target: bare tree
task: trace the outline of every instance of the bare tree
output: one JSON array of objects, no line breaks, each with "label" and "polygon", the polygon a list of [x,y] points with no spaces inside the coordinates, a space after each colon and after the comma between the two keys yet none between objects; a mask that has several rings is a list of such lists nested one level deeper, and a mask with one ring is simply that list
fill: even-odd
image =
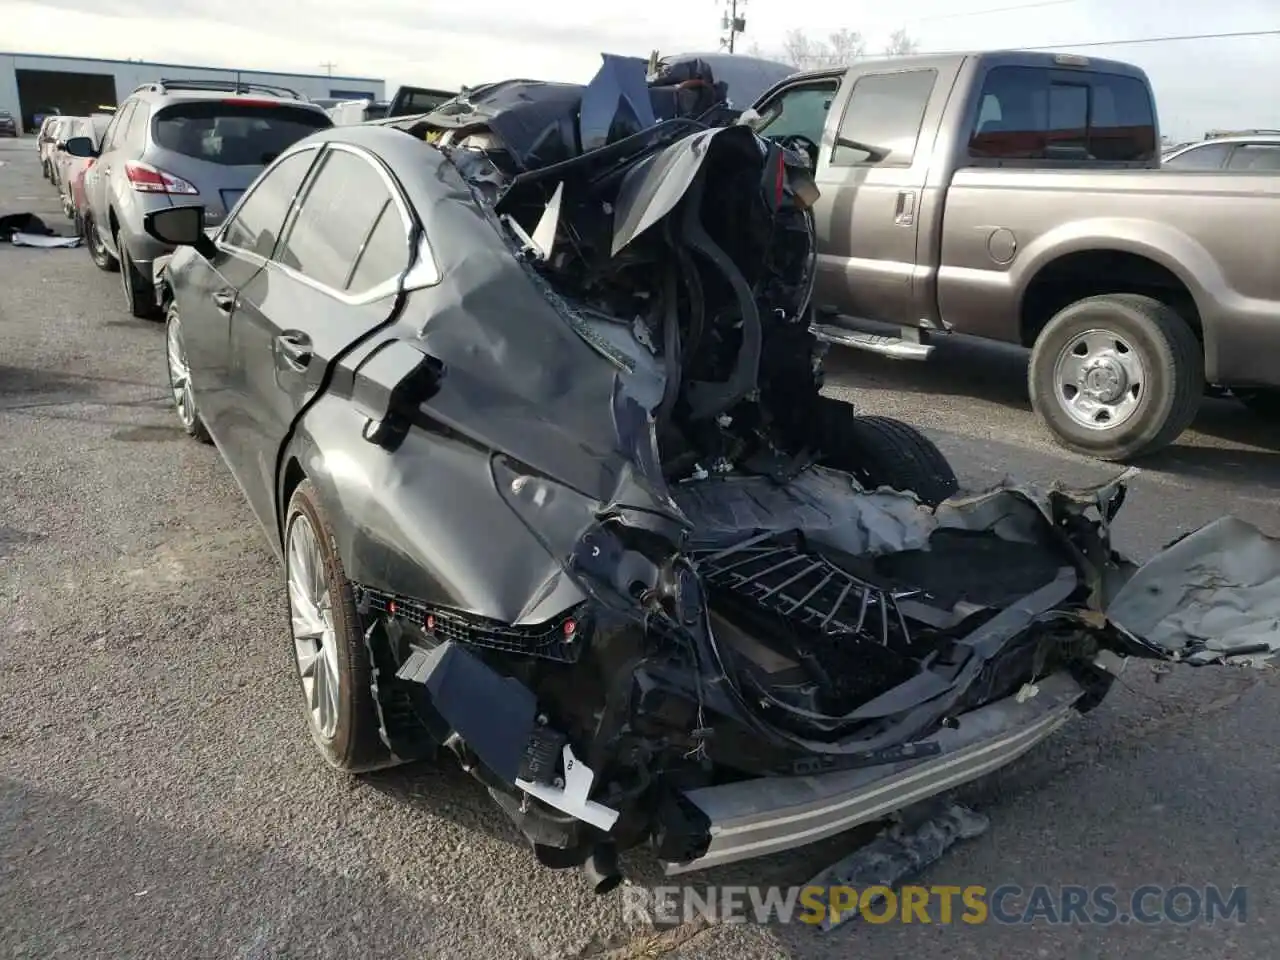
[{"label": "bare tree", "polygon": [[830,65],[835,66],[851,63],[865,55],[865,43],[861,33],[843,28],[830,34],[827,44]]},{"label": "bare tree", "polygon": [[[797,29],[787,32],[779,58],[801,70],[841,66],[851,63],[866,56],[866,41],[859,32],[845,28],[829,34],[826,40],[815,40],[808,37],[802,30]],[[890,41],[891,55],[908,52],[914,52],[916,45],[903,29],[894,33]],[[764,55],[757,45],[752,47],[753,55],[760,56]]]},{"label": "bare tree", "polygon": [[884,51],[886,56],[905,56],[917,53],[919,49],[919,43],[911,38],[905,29],[899,29],[892,32]]},{"label": "bare tree", "polygon": [[824,65],[826,51],[821,43],[812,42],[803,31],[798,29],[793,29],[787,33],[783,43],[782,56],[785,61],[800,70],[813,68]]}]

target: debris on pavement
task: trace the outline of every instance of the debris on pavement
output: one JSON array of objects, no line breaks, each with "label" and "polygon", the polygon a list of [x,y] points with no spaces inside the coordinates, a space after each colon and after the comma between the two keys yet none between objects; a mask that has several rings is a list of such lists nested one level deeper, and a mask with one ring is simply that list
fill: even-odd
[{"label": "debris on pavement", "polygon": [[[913,819],[899,819],[870,842],[815,876],[806,886],[820,888],[828,899],[833,888],[842,887],[863,891],[878,887],[891,890],[908,877],[916,875],[926,867],[936,862],[958,841],[973,839],[985,833],[990,824],[989,817],[956,803],[922,808]],[[823,899],[823,918],[819,928],[824,932],[861,915],[853,909],[842,914]]]},{"label": "debris on pavement", "polygon": [[76,236],[59,236],[33,213],[25,212],[14,214],[0,215],[0,242],[9,242],[16,246],[22,246],[44,248],[72,248],[80,245],[80,238]]}]

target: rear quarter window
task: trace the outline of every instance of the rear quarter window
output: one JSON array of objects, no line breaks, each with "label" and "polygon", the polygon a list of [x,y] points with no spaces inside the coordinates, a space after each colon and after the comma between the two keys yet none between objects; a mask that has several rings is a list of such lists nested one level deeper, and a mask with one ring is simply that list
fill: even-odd
[{"label": "rear quarter window", "polygon": [[319,110],[304,109],[288,105],[252,105],[215,101],[178,104],[161,109],[152,120],[152,139],[157,146],[191,158],[226,166],[266,165],[299,140],[315,131],[333,126],[329,117]]},{"label": "rear quarter window", "polygon": [[1156,118],[1148,86],[1138,77],[1116,74],[1001,65],[986,74],[969,143],[970,158],[994,160],[1035,160],[1127,163],[1152,161],[1159,155]]}]

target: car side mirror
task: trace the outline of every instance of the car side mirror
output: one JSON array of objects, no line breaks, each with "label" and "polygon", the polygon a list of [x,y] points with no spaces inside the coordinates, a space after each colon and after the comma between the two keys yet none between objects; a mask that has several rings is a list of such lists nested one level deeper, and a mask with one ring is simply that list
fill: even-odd
[{"label": "car side mirror", "polygon": [[194,246],[203,253],[210,248],[211,242],[205,231],[205,207],[201,205],[188,205],[167,208],[146,213],[143,219],[143,226],[146,233],[165,244],[180,246]]},{"label": "car side mirror", "polygon": [[84,158],[95,158],[97,154],[92,141],[89,137],[77,136],[68,139],[60,145],[66,152],[72,156]]}]

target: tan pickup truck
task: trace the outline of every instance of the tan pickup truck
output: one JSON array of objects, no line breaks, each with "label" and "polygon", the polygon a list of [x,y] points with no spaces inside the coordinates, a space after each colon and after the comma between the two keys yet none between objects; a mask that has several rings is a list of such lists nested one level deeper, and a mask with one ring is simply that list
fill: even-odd
[{"label": "tan pickup truck", "polygon": [[[774,86],[756,104],[753,127],[810,153],[821,195],[814,212],[819,242],[817,302],[823,310],[822,332],[833,341],[899,358],[926,359],[939,334],[959,333],[1030,346],[1029,390],[1035,410],[1063,446],[1091,456],[1121,461],[1170,445],[1190,423],[1207,389],[1226,389],[1272,418],[1280,406],[1280,175],[1160,169],[1158,123],[1145,73],[1131,65],[1067,55],[1003,52],[870,61],[849,68],[799,73]],[[857,332],[858,319],[892,324],[901,330],[896,337]]]}]

